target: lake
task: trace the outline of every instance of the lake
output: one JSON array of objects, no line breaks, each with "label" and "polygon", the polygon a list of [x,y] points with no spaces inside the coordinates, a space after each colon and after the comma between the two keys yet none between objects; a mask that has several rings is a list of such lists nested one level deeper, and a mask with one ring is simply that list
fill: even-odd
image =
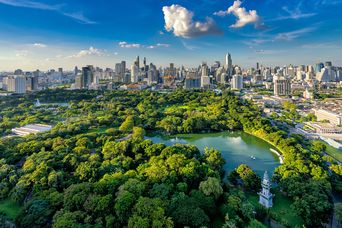
[{"label": "lake", "polygon": [[271,148],[276,149],[271,145],[264,141],[254,136],[241,132],[225,132],[223,133],[190,134],[185,134],[173,136],[159,136],[161,135],[146,137],[146,138],[151,140],[155,143],[162,143],[168,146],[179,143],[182,144],[191,144],[196,146],[200,151],[204,151],[206,147],[218,149],[221,152],[226,161],[224,168],[228,173],[233,170],[241,164],[246,164],[249,166],[261,176],[267,170],[271,175],[280,164],[278,156],[270,151]]}]

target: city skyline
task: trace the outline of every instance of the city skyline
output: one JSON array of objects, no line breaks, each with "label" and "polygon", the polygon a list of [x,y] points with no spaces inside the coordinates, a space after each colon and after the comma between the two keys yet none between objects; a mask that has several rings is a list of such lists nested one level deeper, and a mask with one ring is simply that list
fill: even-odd
[{"label": "city skyline", "polygon": [[137,55],[146,56],[149,61],[159,66],[165,66],[172,62],[179,66],[197,67],[200,62],[205,61],[210,64],[217,60],[223,62],[223,56],[227,51],[234,56],[234,63],[246,67],[255,66],[256,62],[269,66],[282,66],[286,64],[301,64],[312,65],[319,61],[331,61],[336,65],[342,65],[341,48],[342,29],[339,23],[339,12],[342,6],[342,0],[328,1],[276,1],[272,0],[262,1],[215,1],[201,0],[195,3],[188,0],[155,2],[147,0],[137,2],[131,0],[110,2],[105,0],[94,2],[75,1],[68,3],[55,0],[50,1],[0,0],[0,24],[3,28],[0,33],[0,70],[8,71],[18,68],[25,70],[45,70],[61,67],[72,70],[75,65],[82,66],[90,64],[102,67],[114,67],[115,63],[125,59],[130,66]]}]

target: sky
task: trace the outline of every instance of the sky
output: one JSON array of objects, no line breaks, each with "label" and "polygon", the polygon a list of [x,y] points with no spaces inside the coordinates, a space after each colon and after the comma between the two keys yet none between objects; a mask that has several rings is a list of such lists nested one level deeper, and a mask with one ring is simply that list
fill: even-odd
[{"label": "sky", "polygon": [[89,64],[101,67],[114,67],[117,62],[124,60],[131,65],[137,55],[159,66],[165,66],[172,62],[179,66],[194,67],[204,62],[211,64],[215,61],[224,61],[225,54],[229,52],[232,56],[233,63],[245,68],[255,66],[257,61],[266,66],[313,64],[319,61],[332,61],[335,66],[342,66],[342,25],[341,20],[342,0],[183,0],[92,0],[0,0],[0,70],[10,71],[19,68],[25,70],[46,70],[61,67],[72,70],[76,65],[80,67]]}]

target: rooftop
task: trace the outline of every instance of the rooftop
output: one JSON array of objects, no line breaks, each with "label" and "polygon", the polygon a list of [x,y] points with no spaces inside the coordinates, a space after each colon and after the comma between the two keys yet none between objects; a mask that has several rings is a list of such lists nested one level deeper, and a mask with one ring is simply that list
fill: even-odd
[{"label": "rooftop", "polygon": [[48,125],[40,124],[29,124],[31,125],[22,126],[24,127],[16,128],[12,129],[12,132],[17,135],[22,136],[26,136],[30,134],[35,134],[44,132],[48,131],[52,129],[52,126]]}]

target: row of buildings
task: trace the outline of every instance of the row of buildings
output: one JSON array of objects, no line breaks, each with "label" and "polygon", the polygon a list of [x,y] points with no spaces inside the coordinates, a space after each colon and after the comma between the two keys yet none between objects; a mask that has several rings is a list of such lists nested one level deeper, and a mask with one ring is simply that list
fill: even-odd
[{"label": "row of buildings", "polygon": [[[1,87],[1,74],[0,77],[0,88],[7,91],[17,93],[23,93],[60,85],[71,84],[70,89],[97,89],[130,88],[136,89],[156,86],[159,88],[174,88],[182,86],[187,89],[204,88],[215,88],[219,84],[228,85],[234,90],[240,90],[246,88],[254,87],[263,88],[269,91],[273,91],[274,95],[279,96],[288,96],[294,94],[294,92],[301,91],[303,96],[312,99],[313,93],[317,86],[341,86],[342,74],[342,68],[333,66],[332,62],[318,63],[315,66],[311,65],[306,66],[302,65],[296,66],[290,65],[282,67],[266,67],[258,63],[256,64],[256,68],[250,68],[246,70],[242,70],[239,66],[233,64],[232,56],[228,53],[224,57],[223,64],[217,60],[211,65],[204,63],[195,68],[176,67],[172,62],[166,67],[158,67],[152,63],[147,63],[146,57],[141,61],[139,56],[134,60],[132,65],[128,68],[125,60],[115,64],[113,69],[109,68],[103,69],[89,65],[81,68],[75,67],[74,71],[70,72],[63,72],[62,68],[45,72],[36,71],[34,72],[24,72],[20,70],[16,70],[13,74],[8,74],[3,77]],[[126,86],[130,84],[138,84],[138,86]]]},{"label": "row of buildings", "polygon": [[34,76],[16,75],[9,75],[11,76],[4,77],[2,82],[2,86],[3,90],[10,92],[21,94],[25,93],[28,91],[37,91],[38,89],[38,77]]}]

